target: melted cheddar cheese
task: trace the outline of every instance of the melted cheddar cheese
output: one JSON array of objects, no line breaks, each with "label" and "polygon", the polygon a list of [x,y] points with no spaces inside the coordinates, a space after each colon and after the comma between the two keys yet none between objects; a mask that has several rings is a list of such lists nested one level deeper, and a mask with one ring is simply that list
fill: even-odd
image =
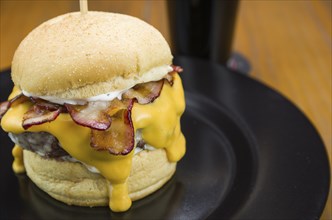
[{"label": "melted cheddar cheese", "polygon": [[15,173],[24,173],[25,171],[25,169],[23,161],[23,150],[20,146],[16,145],[13,147],[12,154],[14,158],[14,161],[12,165],[12,167]]},{"label": "melted cheddar cheese", "polygon": [[[6,132],[21,133],[26,131],[33,132],[47,132],[55,136],[58,140],[61,146],[74,158],[90,166],[96,167],[103,176],[109,181],[110,185],[109,195],[110,197],[109,206],[114,211],[125,211],[129,209],[131,205],[131,201],[129,197],[126,181],[130,174],[134,150],[127,155],[113,155],[105,151],[96,151],[90,145],[90,129],[76,124],[67,113],[60,114],[57,119],[51,122],[33,126],[26,130],[22,129],[22,119],[24,114],[30,107],[32,103],[26,102],[11,107],[1,120],[1,126]],[[135,131],[140,130],[143,138],[147,144],[154,146],[156,148],[165,148],[169,162],[175,162],[181,159],[185,153],[185,139],[180,128],[180,118],[185,108],[184,96],[181,79],[177,74],[175,74],[173,87],[165,83],[160,95],[153,103],[142,105],[135,103],[132,112],[132,119]],[[13,168],[15,172],[20,172],[24,171],[22,149],[16,145],[13,150],[14,161]],[[19,89],[15,88],[9,98],[11,98],[20,93]]]}]

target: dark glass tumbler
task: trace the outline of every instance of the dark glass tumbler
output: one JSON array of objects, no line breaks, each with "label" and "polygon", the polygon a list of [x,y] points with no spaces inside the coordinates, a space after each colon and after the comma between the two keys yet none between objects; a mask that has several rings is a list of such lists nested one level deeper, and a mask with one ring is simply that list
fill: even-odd
[{"label": "dark glass tumbler", "polygon": [[233,36],[237,10],[238,0],[168,0],[168,5],[170,28],[172,52],[176,55],[183,55],[202,58],[223,64],[225,65],[231,54]]}]

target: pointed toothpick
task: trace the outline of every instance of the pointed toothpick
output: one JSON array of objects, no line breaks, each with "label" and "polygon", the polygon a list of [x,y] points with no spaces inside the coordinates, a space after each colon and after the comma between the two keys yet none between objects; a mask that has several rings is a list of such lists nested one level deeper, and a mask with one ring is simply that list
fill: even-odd
[{"label": "pointed toothpick", "polygon": [[80,3],[80,10],[82,14],[86,14],[88,11],[88,0],[81,0],[79,1]]}]

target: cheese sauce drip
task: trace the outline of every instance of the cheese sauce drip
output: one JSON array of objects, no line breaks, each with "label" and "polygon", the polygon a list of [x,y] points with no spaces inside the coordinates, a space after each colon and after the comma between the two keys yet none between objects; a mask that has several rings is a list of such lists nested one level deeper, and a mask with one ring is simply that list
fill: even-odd
[{"label": "cheese sauce drip", "polygon": [[[134,150],[127,155],[113,155],[105,151],[96,151],[90,145],[90,129],[74,123],[69,114],[64,113],[59,115],[57,119],[52,122],[30,127],[27,131],[34,132],[47,132],[55,136],[58,140],[63,148],[74,158],[90,166],[96,167],[99,171],[110,183],[110,198],[109,205],[112,211],[125,211],[129,209],[132,203],[129,197],[126,181],[130,174]],[[177,74],[175,74],[173,87],[165,83],[160,96],[152,103],[145,105],[141,105],[135,102],[132,112],[132,119],[135,131],[139,129],[146,143],[157,148],[165,148],[169,162],[176,162],[182,158],[185,152],[185,139],[180,128],[180,118],[185,108],[184,96],[181,79]],[[1,120],[1,126],[6,132],[19,133],[25,132],[21,125],[24,113],[31,107],[32,103],[25,103],[11,107]],[[14,160],[13,167],[19,167],[20,164],[24,168],[21,154],[22,149],[16,145],[13,150]],[[15,88],[9,98],[13,97],[21,91]],[[15,173],[23,169],[14,168]]]},{"label": "cheese sauce drip", "polygon": [[23,150],[20,146],[16,145],[15,145],[12,151],[12,154],[14,158],[14,163],[13,161],[12,167],[15,173],[24,173],[25,171],[25,169],[23,161]]}]

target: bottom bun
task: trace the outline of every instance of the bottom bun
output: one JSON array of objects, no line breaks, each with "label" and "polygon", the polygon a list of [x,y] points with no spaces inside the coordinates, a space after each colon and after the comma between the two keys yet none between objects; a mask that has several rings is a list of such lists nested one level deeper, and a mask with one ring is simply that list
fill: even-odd
[{"label": "bottom bun", "polygon": [[[85,166],[78,162],[59,161],[52,159],[46,159],[30,151],[24,150],[24,163],[27,174],[34,183],[40,188],[54,198],[70,205],[87,206],[109,206],[108,182],[104,177],[99,174],[90,172]],[[162,149],[150,151],[145,150],[140,152],[133,157],[132,169],[129,177],[127,181],[128,186],[129,196],[133,201],[140,199],[154,192],[164,185],[172,176],[176,169],[176,163],[170,163],[167,158],[166,152]]]}]

